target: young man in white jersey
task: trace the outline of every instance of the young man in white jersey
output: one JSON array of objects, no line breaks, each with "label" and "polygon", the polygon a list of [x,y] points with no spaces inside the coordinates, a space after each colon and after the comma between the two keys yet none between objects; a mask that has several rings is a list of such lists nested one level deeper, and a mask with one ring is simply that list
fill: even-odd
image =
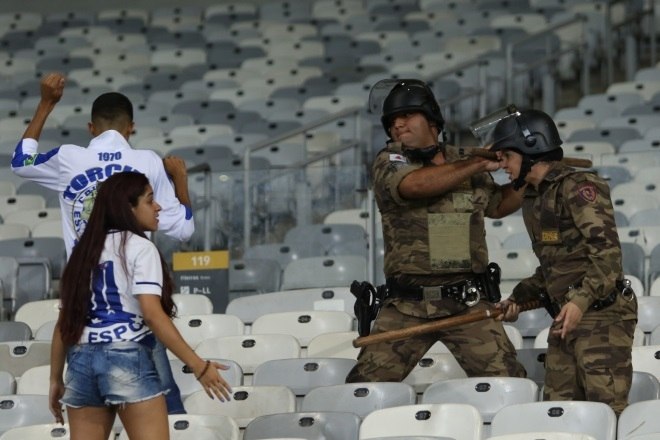
[{"label": "young man in white jersey", "polygon": [[[68,256],[84,229],[92,207],[98,184],[116,172],[127,171],[138,171],[147,176],[154,191],[154,198],[162,208],[159,217],[159,230],[176,239],[183,241],[188,240],[195,231],[189,194],[185,162],[181,158],[171,157],[163,159],[153,150],[134,150],[127,141],[134,128],[132,103],[125,95],[113,92],[102,94],[94,101],[88,126],[92,139],[87,147],[65,144],[44,153],[38,153],[38,141],[47,119],[63,95],[65,77],[58,73],[49,73],[41,79],[41,98],[33,117],[16,148],[10,165],[14,173],[48,188],[59,192],[65,245]],[[178,388],[174,380],[164,347],[158,343],[153,355],[163,387],[170,390],[167,396],[168,413],[185,413]]]}]

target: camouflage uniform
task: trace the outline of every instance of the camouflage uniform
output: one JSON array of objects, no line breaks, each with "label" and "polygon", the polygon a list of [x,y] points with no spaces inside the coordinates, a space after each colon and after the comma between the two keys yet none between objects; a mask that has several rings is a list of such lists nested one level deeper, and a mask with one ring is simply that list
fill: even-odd
[{"label": "camouflage uniform", "polygon": [[[521,302],[537,297],[539,292],[545,292],[558,307],[572,301],[584,313],[578,327],[563,340],[550,334],[548,341],[544,400],[586,400],[608,403],[618,414],[625,408],[632,379],[631,349],[637,317],[637,304],[634,294],[626,298],[620,294],[622,278],[621,250],[614,219],[608,184],[593,173],[576,171],[558,162],[552,162],[552,167],[537,189],[527,187],[523,204],[523,216],[540,264],[533,276],[524,280],[513,290],[512,299]],[[594,310],[593,303],[612,295],[614,303],[599,310]]]},{"label": "camouflage uniform", "polygon": [[[416,200],[405,200],[398,194],[398,186],[406,175],[424,165],[420,162],[414,162],[404,156],[399,143],[391,143],[379,152],[372,167],[375,195],[382,216],[385,251],[384,269],[388,282],[394,279],[399,286],[436,286],[462,282],[484,272],[488,263],[488,256],[485,238],[484,216],[494,211],[502,199],[501,192],[488,173],[480,173],[465,181],[452,191],[439,196]],[[347,382],[374,381],[402,381],[421,358],[436,341],[441,340],[452,352],[469,376],[525,376],[525,370],[516,360],[514,349],[500,321],[486,320],[431,334],[415,337],[407,340],[376,344],[364,347],[359,355],[357,364],[347,377]],[[421,324],[451,315],[457,315],[493,306],[484,299],[470,310],[465,304],[450,298],[432,299],[409,299],[404,297],[387,298],[374,323],[372,334]],[[446,162],[460,161],[459,148],[445,147]]]}]

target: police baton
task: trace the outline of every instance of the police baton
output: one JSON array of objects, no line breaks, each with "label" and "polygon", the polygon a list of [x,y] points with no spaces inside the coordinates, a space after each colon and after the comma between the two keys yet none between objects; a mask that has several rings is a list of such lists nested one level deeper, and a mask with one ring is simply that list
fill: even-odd
[{"label": "police baton", "polygon": [[[464,315],[446,318],[423,324],[401,329],[378,333],[354,339],[352,345],[357,348],[378,343],[405,339],[446,329],[466,324],[500,316],[503,312],[498,309],[489,309],[470,312]],[[543,306],[540,300],[536,300],[518,304],[521,312],[539,308]]]},{"label": "police baton", "polygon": [[[485,158],[491,160],[498,160],[496,153],[483,148],[465,148],[464,153],[472,156],[476,156]],[[592,168],[593,164],[591,160],[587,159],[567,157],[565,157],[560,161],[568,166],[580,168]]]}]

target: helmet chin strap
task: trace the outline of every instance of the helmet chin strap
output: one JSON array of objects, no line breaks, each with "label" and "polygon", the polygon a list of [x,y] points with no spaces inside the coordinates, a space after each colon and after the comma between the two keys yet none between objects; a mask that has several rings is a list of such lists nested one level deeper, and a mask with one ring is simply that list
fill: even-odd
[{"label": "helmet chin strap", "polygon": [[523,187],[526,183],[525,178],[530,171],[534,163],[534,161],[527,155],[523,155],[519,174],[518,178],[512,182],[514,190],[518,190]]},{"label": "helmet chin strap", "polygon": [[427,147],[421,148],[404,148],[403,153],[409,158],[415,161],[420,161],[424,163],[427,163],[431,161],[441,149],[440,145],[435,144]]},{"label": "helmet chin strap", "polygon": [[443,129],[441,132],[442,137],[442,141],[437,144],[431,145],[427,147],[421,148],[403,148],[403,153],[409,158],[416,161],[420,161],[426,164],[430,162],[439,152],[444,151],[444,147],[446,143],[446,134]]}]

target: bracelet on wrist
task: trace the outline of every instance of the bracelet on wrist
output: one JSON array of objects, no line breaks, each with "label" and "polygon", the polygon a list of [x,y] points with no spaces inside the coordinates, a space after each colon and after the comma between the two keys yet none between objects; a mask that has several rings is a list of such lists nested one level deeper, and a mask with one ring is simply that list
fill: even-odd
[{"label": "bracelet on wrist", "polygon": [[196,378],[198,380],[206,373],[210,365],[211,361],[209,360],[207,360],[203,369],[201,372]]}]

